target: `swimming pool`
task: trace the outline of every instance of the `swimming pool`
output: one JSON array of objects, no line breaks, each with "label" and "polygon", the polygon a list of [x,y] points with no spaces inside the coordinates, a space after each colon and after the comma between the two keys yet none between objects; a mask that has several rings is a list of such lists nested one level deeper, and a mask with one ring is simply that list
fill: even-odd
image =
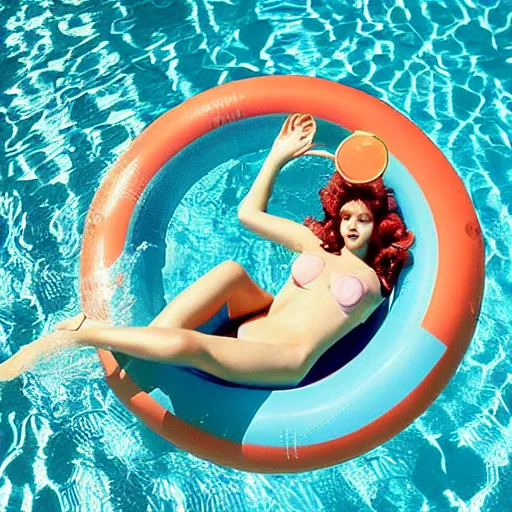
[{"label": "swimming pool", "polygon": [[[512,109],[510,49],[512,29],[504,1],[452,2],[449,10],[435,1],[405,6],[391,2],[337,2],[199,1],[108,2],[68,0],[58,2],[48,0],[1,7],[0,20],[6,31],[1,58],[2,80],[0,107],[2,136],[0,202],[0,328],[2,359],[79,309],[78,260],[84,219],[93,195],[115,159],[148,123],[189,96],[223,82],[263,74],[304,74],[337,80],[379,97],[412,118],[447,155],[468,188],[481,222],[486,243],[487,282],[480,321],[470,349],[453,380],[428,411],[397,437],[370,453],[336,467],[297,475],[254,475],[215,466],[172,447],[143,426],[124,409],[106,386],[96,352],[88,349],[61,355],[12,383],[0,385],[0,510],[209,510],[357,511],[464,510],[506,511],[512,509],[512,424],[511,331],[508,314],[511,304],[510,138]],[[290,256],[285,249],[246,234],[240,245],[235,207],[264,155],[257,154],[215,169],[185,195],[168,230],[163,286],[169,299],[206,267],[227,257],[246,258],[255,278],[271,291],[281,284]],[[316,199],[315,183],[308,180],[325,172],[325,167],[302,167],[289,170],[311,174],[302,185],[285,176],[277,183],[271,206],[297,219]],[[142,305],[128,293],[118,298],[119,323],[133,322]],[[134,265],[148,248],[140,245],[127,258],[126,265]]]}]

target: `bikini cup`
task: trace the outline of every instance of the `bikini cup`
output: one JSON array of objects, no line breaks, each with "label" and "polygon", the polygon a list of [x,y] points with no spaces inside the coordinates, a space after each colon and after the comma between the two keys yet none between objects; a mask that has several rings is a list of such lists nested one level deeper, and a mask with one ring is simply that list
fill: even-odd
[{"label": "bikini cup", "polygon": [[[365,288],[361,280],[354,276],[346,275],[332,277],[330,284],[330,290],[336,300],[341,307],[345,309],[351,309],[357,305],[362,299],[366,293]],[[325,265],[324,260],[319,256],[314,254],[302,253],[294,262],[291,268],[292,277],[296,285],[303,287],[307,284],[315,280],[321,273]]]},{"label": "bikini cup", "polygon": [[331,281],[330,288],[331,292],[340,306],[347,310],[354,308],[362,299],[366,293],[364,286],[361,280],[354,276],[350,276],[338,276]]},{"label": "bikini cup", "polygon": [[321,273],[325,265],[324,261],[320,256],[313,254],[303,253],[295,260],[291,268],[292,277],[298,286],[302,287],[316,279]]}]

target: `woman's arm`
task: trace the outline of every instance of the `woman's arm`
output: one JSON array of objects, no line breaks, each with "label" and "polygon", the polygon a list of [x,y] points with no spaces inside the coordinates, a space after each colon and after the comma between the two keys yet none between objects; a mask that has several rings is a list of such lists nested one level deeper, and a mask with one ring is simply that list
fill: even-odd
[{"label": "woman's arm", "polygon": [[271,151],[264,163],[250,190],[239,207],[238,212],[239,217],[249,215],[256,212],[265,212],[267,208],[269,198],[273,190],[274,183],[279,172],[286,162],[281,159],[278,155],[272,153]]},{"label": "woman's arm", "polygon": [[306,152],[311,146],[311,142],[314,135],[314,124],[309,116],[295,114],[286,120],[280,133],[276,139],[271,150],[249,192],[238,209],[238,218],[247,228],[263,237],[285,246],[294,251],[299,252],[318,246],[319,242],[318,238],[306,227],[290,220],[271,215],[266,212],[268,201],[272,192],[276,177],[287,161]]}]

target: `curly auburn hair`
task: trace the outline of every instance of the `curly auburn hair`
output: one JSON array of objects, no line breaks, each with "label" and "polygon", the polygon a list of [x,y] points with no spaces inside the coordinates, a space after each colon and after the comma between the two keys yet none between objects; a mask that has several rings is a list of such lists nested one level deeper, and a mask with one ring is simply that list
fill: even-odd
[{"label": "curly auburn hair", "polygon": [[409,249],[414,242],[414,234],[407,230],[405,223],[398,211],[393,189],[385,187],[381,178],[367,184],[352,184],[343,179],[339,173],[335,172],[327,185],[319,191],[322,206],[325,218],[320,221],[308,216],[303,222],[322,242],[322,248],[327,251],[339,255],[344,245],[344,241],[340,233],[341,218],[339,213],[343,205],[351,201],[361,201],[366,205],[373,215],[374,227],[369,243],[367,255],[364,261],[375,271],[381,282],[381,290],[384,296],[388,296],[397,280],[402,269],[409,259]]}]

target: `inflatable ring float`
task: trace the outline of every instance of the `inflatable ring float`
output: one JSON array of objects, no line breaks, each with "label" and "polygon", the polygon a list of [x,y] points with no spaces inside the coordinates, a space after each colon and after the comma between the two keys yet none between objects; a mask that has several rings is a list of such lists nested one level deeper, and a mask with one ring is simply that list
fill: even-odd
[{"label": "inflatable ring float", "polygon": [[[153,122],[132,144],[107,175],[94,198],[86,219],[80,265],[82,309],[95,319],[110,320],[112,291],[121,284],[122,274],[112,280],[111,269],[123,252],[130,228],[142,238],[160,230],[157,223],[145,232],[130,224],[137,203],[150,181],[168,164],[192,156],[210,160],[218,153],[219,162],[269,146],[272,139],[254,142],[264,121],[274,116],[272,138],[285,116],[295,112],[309,112],[316,119],[350,131],[361,130],[380,136],[389,149],[390,159],[385,179],[387,185],[393,187],[408,227],[416,235],[412,265],[403,271],[387,315],[369,343],[353,360],[325,377],[292,389],[264,389],[230,385],[196,372],[159,363],[145,382],[121,367],[121,358],[108,351],[98,350],[108,384],[123,403],[150,428],[180,448],[221,465],[252,471],[277,473],[306,471],[330,466],[365,453],[399,433],[428,408],[450,380],[465,353],[474,332],[481,304],[484,278],[484,248],[477,216],[460,178],[440,151],[418,127],[387,104],[358,90],[323,79],[296,76],[256,77],[215,87],[185,101]],[[165,190],[166,199],[176,206],[189,187],[202,176],[195,174],[196,162],[183,173],[183,165],[176,167],[172,191]],[[229,137],[245,128],[252,135],[234,143]],[[187,152],[192,145],[201,143],[205,136],[212,137],[206,145]]]}]

